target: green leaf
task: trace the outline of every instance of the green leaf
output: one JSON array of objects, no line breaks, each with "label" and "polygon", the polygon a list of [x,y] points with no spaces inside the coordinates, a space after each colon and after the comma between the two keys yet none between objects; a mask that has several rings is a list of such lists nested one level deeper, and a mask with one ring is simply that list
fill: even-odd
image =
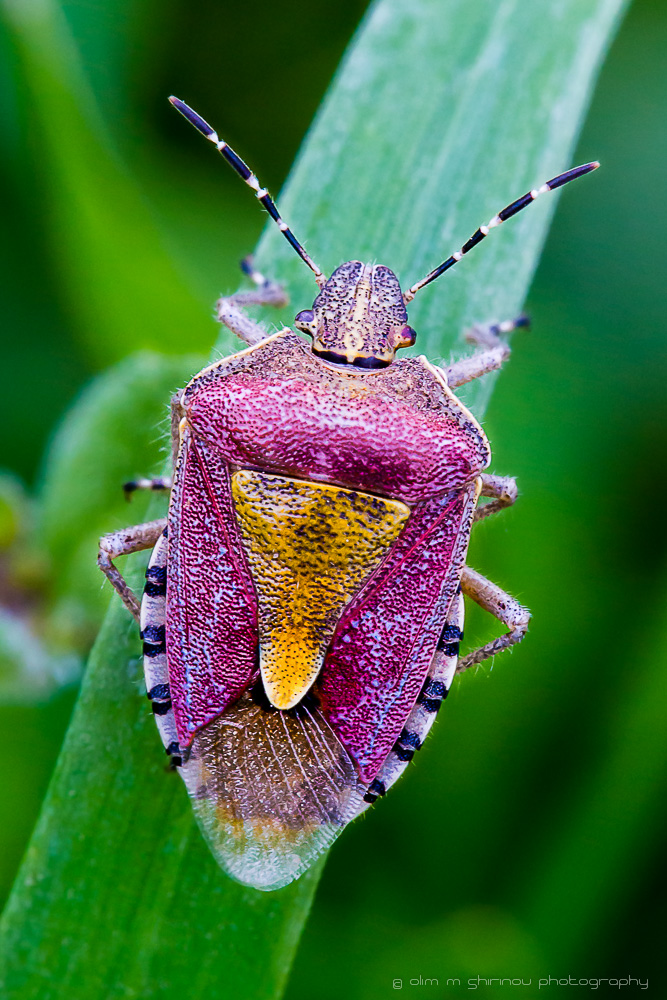
[{"label": "green leaf", "polygon": [[[622,0],[555,0],[548,4],[521,4],[516,0],[383,0],[373,7],[355,40],[299,158],[279,207],[315,259],[327,271],[349,257],[382,260],[409,285],[446,257],[508,201],[566,167],[599,63],[623,6]],[[157,736],[139,692],[138,645],[134,626],[116,601],[100,635],[43,812],[3,919],[5,956],[4,995],[9,998],[166,997],[279,997],[317,881],[317,871],[276,894],[261,894],[231,883],[215,866],[195,828],[179,778],[163,774]],[[418,348],[437,358],[460,349],[459,330],[473,321],[514,315],[520,308],[556,201],[548,197],[501,229],[450,273],[417,297],[410,317],[419,334]],[[264,236],[257,255],[261,270],[286,282],[295,307],[279,317],[286,321],[313,298],[315,283],[273,227]],[[469,394],[479,413],[490,388]],[[141,560],[132,560],[132,580],[139,578]]]}]

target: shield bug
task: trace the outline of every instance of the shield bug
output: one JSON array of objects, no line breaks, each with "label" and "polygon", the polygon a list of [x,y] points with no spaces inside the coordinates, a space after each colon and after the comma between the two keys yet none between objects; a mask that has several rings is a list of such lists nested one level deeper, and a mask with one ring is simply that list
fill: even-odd
[{"label": "shield bug", "polygon": [[[499,225],[540,196],[598,167],[596,162],[571,169],[509,204],[445,261],[404,293],[389,267],[349,260],[326,278],[278,214],[274,202],[246,165],[201,117],[175,97],[170,102],[200,131],[248,185],[313,274],[320,289],[311,307],[297,313],[294,326],[311,341],[288,328],[270,336],[242,311],[247,304],[287,304],[283,289],[244,264],[255,288],[218,301],[217,315],[247,346],[202,370],[172,401],[173,480],[139,480],[125,488],[171,489],[168,517],[102,537],[98,562],[141,627],[147,692],[167,754],[185,781],[200,826],[222,868],[240,882],[262,889],[280,888],[304,872],[346,824],[387,791],[422,744],[456,673],[522,640],[529,622],[529,611],[465,563],[472,523],[515,502],[515,480],[484,473],[492,458],[484,431],[451,390],[500,366],[510,352],[502,336],[526,321],[522,319],[474,329],[477,354],[442,368],[419,356],[396,360],[395,351],[416,341],[405,307],[421,289],[449,269]],[[465,594],[504,623],[509,631],[459,660]],[[152,547],[141,605],[113,564],[116,556]]]}]

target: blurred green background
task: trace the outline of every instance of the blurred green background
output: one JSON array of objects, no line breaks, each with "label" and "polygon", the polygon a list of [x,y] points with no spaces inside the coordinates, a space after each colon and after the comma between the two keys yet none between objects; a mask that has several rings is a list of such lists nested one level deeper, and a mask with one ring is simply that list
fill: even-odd
[{"label": "blurred green background", "polygon": [[[583,976],[665,979],[658,947],[665,939],[663,834],[666,826],[667,590],[662,502],[666,428],[664,319],[667,129],[665,116],[667,9],[659,0],[636,0],[604,66],[575,162],[597,156],[604,169],[562,199],[528,304],[534,330],[515,338],[513,359],[498,382],[485,425],[494,448],[494,472],[517,475],[523,496],[516,508],[477,528],[470,561],[532,607],[535,622],[523,647],[457,682],[426,749],[385,803],[346,832],[329,859],[286,995],[292,1000],[390,995],[394,979],[421,996],[434,988],[410,986],[411,978]],[[265,220],[240,185],[184,128],[164,98],[173,91],[203,111],[276,193],[365,5],[358,0],[313,5],[200,2],[195,18],[184,0],[102,0],[94,5],[72,1],[61,4],[104,120],[99,123],[100,148],[122,153],[106,176],[108,200],[100,205],[92,183],[100,151],[86,146],[76,114],[62,118],[78,70],[75,60],[59,66],[45,36],[41,52],[23,49],[14,3],[6,2],[7,25],[0,33],[4,126],[0,133],[5,239],[0,273],[5,414],[0,491],[0,647],[4,774],[0,804],[0,892],[6,897],[39,808],[74,701],[78,668],[106,602],[93,566],[95,535],[143,515],[144,499],[126,512],[114,484],[159,468],[164,439],[153,414],[193,369],[215,339],[210,307],[218,294],[237,285],[237,262],[255,243]],[[105,377],[104,392],[121,403],[129,384],[154,386],[142,421],[139,409],[106,463],[104,474],[76,484],[67,477],[67,447],[61,432],[48,459],[50,441],[68,408],[90,378],[135,349],[152,352]],[[52,495],[72,493],[71,520],[81,525],[81,551],[65,550],[66,529],[33,505],[46,483]],[[128,272],[164,294],[140,315],[123,313]],[[25,68],[38,57],[51,80],[52,117],[43,101],[36,111]],[[62,136],[60,160],[40,156],[44,127]],[[473,613],[466,631],[471,644],[486,639],[493,626]],[[86,238],[107,241],[109,251],[87,269]],[[84,398],[69,436],[96,416]],[[131,239],[123,226],[128,211],[138,222]],[[141,237],[154,226],[160,241]]]}]

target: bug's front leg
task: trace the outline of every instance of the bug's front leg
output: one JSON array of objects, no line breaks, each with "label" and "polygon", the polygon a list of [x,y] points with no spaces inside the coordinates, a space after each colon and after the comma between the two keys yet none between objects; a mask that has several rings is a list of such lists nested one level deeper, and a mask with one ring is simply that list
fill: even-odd
[{"label": "bug's front leg", "polygon": [[[138,490],[148,490],[158,492],[169,492],[173,486],[173,476],[161,476],[159,477],[145,478],[143,477],[124,483],[122,487],[127,500],[131,500],[131,494]],[[171,443],[172,465],[175,466],[180,446],[181,430],[181,423],[184,413],[181,403],[181,393],[176,393],[171,399],[170,403],[171,419]]]},{"label": "bug's front leg", "polygon": [[157,520],[130,527],[102,536],[99,543],[98,564],[120,596],[138,623],[140,616],[140,602],[112,561],[117,557],[153,547],[166,528],[167,518],[162,518]]},{"label": "bug's front leg", "polygon": [[253,267],[252,261],[249,256],[241,262],[241,268],[256,286],[254,290],[239,292],[227,297],[220,298],[216,304],[217,319],[251,347],[268,336],[266,329],[245,314],[242,307],[250,305],[272,305],[278,308],[288,305],[289,298],[281,285],[266,278]]},{"label": "bug's front leg", "polygon": [[526,634],[531,616],[529,610],[496,585],[468,566],[464,566],[460,583],[463,592],[508,627],[509,632],[487,643],[460,660],[457,667],[459,673],[493,655],[504,650],[521,641]]},{"label": "bug's front leg", "polygon": [[478,353],[454,363],[444,369],[449,387],[456,388],[489,372],[500,368],[511,352],[509,344],[501,339],[501,335],[507,334],[515,329],[529,325],[529,319],[523,315],[511,320],[499,323],[474,326],[466,334],[466,340],[482,348]]},{"label": "bug's front leg", "polygon": [[127,500],[131,499],[131,494],[139,490],[147,490],[159,492],[165,492],[172,489],[172,477],[162,476],[164,477],[142,478],[126,482],[122,487]]},{"label": "bug's front leg", "polygon": [[475,522],[485,518],[515,503],[518,496],[518,491],[515,478],[482,473],[480,477],[482,483],[481,496],[492,498],[490,502],[477,507],[474,517]]}]

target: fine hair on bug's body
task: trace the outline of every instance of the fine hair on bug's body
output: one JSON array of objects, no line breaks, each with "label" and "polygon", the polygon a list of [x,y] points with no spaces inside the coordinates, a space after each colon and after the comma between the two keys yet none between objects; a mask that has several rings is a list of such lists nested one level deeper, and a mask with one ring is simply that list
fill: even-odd
[{"label": "fine hair on bug's body", "polygon": [[[243,312],[247,304],[286,305],[284,289],[255,271],[249,259],[242,266],[254,287],[218,301],[217,317],[246,343],[244,349],[205,368],[172,401],[173,477],[125,483],[127,496],[137,489],[170,490],[169,517],[103,536],[97,561],[141,626],[147,691],[166,752],[186,783],[200,827],[222,868],[241,883],[265,890],[280,888],[301,875],[349,822],[386,792],[422,745],[456,673],[521,641],[528,627],[529,611],[465,563],[472,524],[516,501],[515,480],[485,473],[492,456],[483,429],[451,390],[500,366],[510,352],[502,336],[527,323],[523,317],[474,329],[468,338],[479,347],[475,355],[442,368],[421,357],[395,359],[396,350],[414,344],[417,333],[408,325],[407,303],[500,225],[540,196],[597,167],[593,162],[563,173],[508,205],[427,276],[403,292],[396,276],[386,265],[347,261],[326,278],[281,218],[272,199],[245,164],[201,117],[175,97],[169,100],[215,147],[248,185],[315,277],[319,290],[311,307],[297,312],[293,329],[270,335]],[[466,594],[505,624],[507,632],[459,660]],[[117,556],[152,547],[141,603],[128,587],[113,561]]]}]

